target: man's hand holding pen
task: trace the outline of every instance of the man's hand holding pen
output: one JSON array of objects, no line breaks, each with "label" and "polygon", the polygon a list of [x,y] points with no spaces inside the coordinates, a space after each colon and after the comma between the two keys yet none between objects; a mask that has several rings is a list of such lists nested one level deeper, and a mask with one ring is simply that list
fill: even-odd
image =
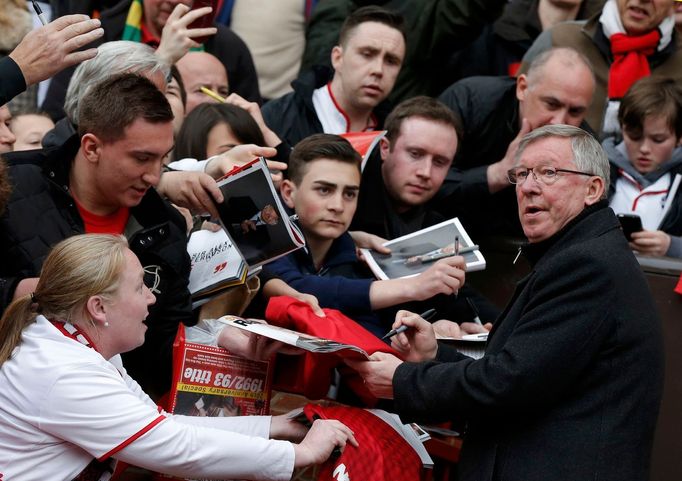
[{"label": "man's hand holding pen", "polygon": [[431,323],[423,318],[418,314],[402,310],[397,313],[392,328],[396,329],[402,326],[407,326],[408,329],[391,337],[391,346],[403,355],[404,359],[411,362],[419,362],[434,359],[438,348],[434,330]]},{"label": "man's hand holding pen", "polygon": [[[407,330],[392,337],[392,346],[402,354],[405,361],[418,362],[435,358],[438,347],[433,329],[430,323],[414,313],[406,311],[399,311],[392,326],[395,330],[403,325],[408,326]],[[396,369],[403,361],[389,353],[376,352],[371,356],[369,361],[362,361],[344,360],[348,365],[360,374],[370,392],[377,397],[391,399],[393,398],[392,380]]]}]

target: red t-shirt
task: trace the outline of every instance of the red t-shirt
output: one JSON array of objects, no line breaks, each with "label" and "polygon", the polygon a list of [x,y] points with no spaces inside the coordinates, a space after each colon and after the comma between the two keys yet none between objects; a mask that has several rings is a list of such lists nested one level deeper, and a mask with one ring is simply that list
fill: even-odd
[{"label": "red t-shirt", "polygon": [[119,234],[123,234],[130,215],[129,207],[122,207],[112,214],[103,216],[95,214],[87,210],[74,198],[78,210],[83,220],[86,233]]}]

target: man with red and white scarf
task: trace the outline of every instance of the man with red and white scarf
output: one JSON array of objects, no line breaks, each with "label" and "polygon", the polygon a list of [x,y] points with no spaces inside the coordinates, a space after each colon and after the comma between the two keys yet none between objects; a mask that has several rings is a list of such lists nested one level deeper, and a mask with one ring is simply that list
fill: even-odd
[{"label": "man with red and white scarf", "polygon": [[607,0],[601,13],[586,21],[559,24],[539,36],[525,56],[521,72],[541,52],[553,47],[572,47],[586,56],[592,64],[597,83],[593,101],[586,117],[588,124],[602,138],[619,132],[617,113],[620,99],[634,82],[643,77],[651,75],[671,78],[682,82],[682,40],[676,31],[673,10],[674,0]]}]

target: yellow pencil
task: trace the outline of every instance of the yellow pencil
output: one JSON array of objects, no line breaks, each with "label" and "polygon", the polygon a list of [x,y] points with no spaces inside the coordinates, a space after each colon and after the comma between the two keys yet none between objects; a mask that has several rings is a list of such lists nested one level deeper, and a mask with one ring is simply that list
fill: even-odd
[{"label": "yellow pencil", "polygon": [[202,93],[218,101],[218,102],[225,103],[226,99],[208,87],[202,86],[200,89]]}]

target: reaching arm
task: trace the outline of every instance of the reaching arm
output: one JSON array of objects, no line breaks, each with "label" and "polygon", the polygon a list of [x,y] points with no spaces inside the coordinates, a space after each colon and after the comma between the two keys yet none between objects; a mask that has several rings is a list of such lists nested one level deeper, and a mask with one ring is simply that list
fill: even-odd
[{"label": "reaching arm", "polygon": [[85,15],[67,15],[56,19],[52,22],[28,33],[16,48],[9,55],[20,68],[27,86],[48,78],[64,69],[94,57],[97,52],[96,48],[80,51],[79,49],[102,36],[104,32],[98,19],[91,19]]}]

